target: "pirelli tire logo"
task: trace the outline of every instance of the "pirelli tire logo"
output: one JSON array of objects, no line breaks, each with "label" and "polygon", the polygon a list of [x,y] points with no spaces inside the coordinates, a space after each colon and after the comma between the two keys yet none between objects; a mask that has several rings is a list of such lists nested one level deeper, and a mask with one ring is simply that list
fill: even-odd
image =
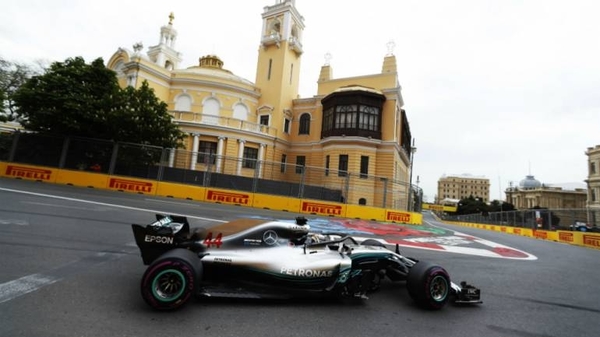
[{"label": "pirelli tire logo", "polygon": [[387,211],[386,214],[386,219],[387,221],[396,222],[402,222],[407,223],[411,221],[411,215],[410,213],[400,212]]},{"label": "pirelli tire logo", "polygon": [[122,191],[134,192],[143,194],[146,193],[152,193],[155,185],[151,182],[147,182],[117,178],[110,178],[109,183],[109,188],[117,190]]},{"label": "pirelli tire logo", "polygon": [[44,169],[27,167],[22,166],[8,165],[6,168],[5,175],[9,177],[42,181],[51,181],[53,171],[48,169]]},{"label": "pirelli tire logo", "polygon": [[583,235],[583,241],[584,245],[593,247],[594,248],[600,249],[600,236],[594,235]]},{"label": "pirelli tire logo", "polygon": [[563,232],[559,232],[559,241],[564,242],[573,243],[574,241],[574,237],[573,233]]},{"label": "pirelli tire logo", "polygon": [[331,216],[342,216],[342,206],[338,205],[334,205],[321,203],[310,202],[304,201],[301,208],[303,212],[313,214],[317,214]]},{"label": "pirelli tire logo", "polygon": [[548,239],[548,233],[543,231],[534,231],[534,237],[541,239]]},{"label": "pirelli tire logo", "polygon": [[207,190],[207,200],[219,203],[222,203],[238,205],[250,205],[250,197],[248,194],[238,193],[225,192],[212,190]]}]

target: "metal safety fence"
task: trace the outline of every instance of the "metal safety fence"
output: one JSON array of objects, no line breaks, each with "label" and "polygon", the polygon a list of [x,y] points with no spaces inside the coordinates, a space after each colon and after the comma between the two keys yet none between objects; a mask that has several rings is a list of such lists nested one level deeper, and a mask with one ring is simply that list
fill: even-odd
[{"label": "metal safety fence", "polygon": [[22,132],[0,133],[0,161],[44,166],[64,169],[90,171],[107,174],[134,177],[153,180],[220,188],[298,198],[302,198],[420,212],[423,192],[418,186],[384,177],[311,166],[297,165],[288,163],[217,155],[213,153],[200,152],[94,139],[53,136]]},{"label": "metal safety fence", "polygon": [[600,232],[600,209],[591,209],[534,209],[499,212],[494,212],[486,214],[475,214],[452,216],[446,214],[440,215],[444,220],[453,221],[510,226],[525,228],[549,230],[569,230],[592,231]]}]

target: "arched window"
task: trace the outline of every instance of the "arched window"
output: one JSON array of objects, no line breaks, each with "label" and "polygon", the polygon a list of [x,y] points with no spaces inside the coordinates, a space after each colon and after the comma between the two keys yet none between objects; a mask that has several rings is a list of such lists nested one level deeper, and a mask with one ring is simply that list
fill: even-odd
[{"label": "arched window", "polygon": [[310,134],[310,127],[311,117],[309,113],[305,113],[300,116],[299,129],[299,134],[306,134],[306,135]]},{"label": "arched window", "polygon": [[277,35],[281,33],[281,24],[278,20],[274,20],[271,24],[270,34],[273,35]]},{"label": "arched window", "polygon": [[188,94],[182,94],[176,98],[175,105],[175,110],[178,111],[191,111],[192,99]]},{"label": "arched window", "polygon": [[243,104],[239,103],[234,105],[233,110],[233,118],[238,119],[244,121],[246,121],[248,116],[248,108]]},{"label": "arched window", "polygon": [[125,75],[124,70],[124,62],[120,60],[115,65],[113,70],[117,73],[117,77],[121,77]]},{"label": "arched window", "polygon": [[220,108],[220,103],[217,99],[210,97],[205,100],[203,104],[202,119],[203,122],[209,124],[217,124],[219,116]]}]

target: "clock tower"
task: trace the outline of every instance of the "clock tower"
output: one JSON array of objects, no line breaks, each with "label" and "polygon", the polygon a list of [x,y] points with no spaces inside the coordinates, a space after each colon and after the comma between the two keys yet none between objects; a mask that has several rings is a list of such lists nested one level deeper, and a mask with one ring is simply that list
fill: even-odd
[{"label": "clock tower", "polygon": [[262,123],[267,123],[278,130],[278,137],[286,139],[291,129],[292,113],[292,101],[298,97],[301,54],[303,53],[302,44],[302,35],[304,28],[304,18],[300,15],[295,6],[295,0],[277,0],[274,5],[265,7],[262,15],[263,21],[255,84],[262,92],[259,102],[258,113],[261,117]]}]

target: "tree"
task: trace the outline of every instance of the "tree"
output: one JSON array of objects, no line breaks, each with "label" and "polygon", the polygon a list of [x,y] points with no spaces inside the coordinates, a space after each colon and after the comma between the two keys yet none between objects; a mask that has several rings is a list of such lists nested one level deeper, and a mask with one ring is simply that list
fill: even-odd
[{"label": "tree", "polygon": [[456,215],[479,214],[487,214],[488,210],[488,205],[480,198],[476,198],[471,195],[467,198],[461,199],[458,205]]},{"label": "tree", "polygon": [[118,130],[115,130],[116,135],[115,139],[124,140],[133,143],[158,146],[168,148],[173,148],[177,146],[183,136],[177,125],[172,122],[172,118],[168,111],[166,103],[159,100],[155,95],[153,90],[149,87],[148,82],[144,80],[141,87],[137,89],[130,87],[125,88],[122,92],[124,98],[121,105],[117,111],[117,117],[120,122]]},{"label": "tree", "polygon": [[4,59],[0,58],[0,122],[5,122],[15,120],[14,108],[12,99],[12,95],[27,81],[33,76],[41,73],[37,70],[27,65],[8,61]]},{"label": "tree", "polygon": [[19,88],[13,96],[17,114],[26,129],[40,133],[102,139],[167,147],[178,147],[183,134],[172,122],[165,103],[158,100],[146,82],[138,90],[130,87],[123,89],[119,87],[115,72],[105,67],[102,57],[87,65],[82,57],[68,58],[65,62],[54,62],[43,75],[34,76]]},{"label": "tree", "polygon": [[515,209],[514,205],[510,203],[504,202],[506,201],[493,200],[490,204],[488,208],[489,213],[490,212],[497,212],[504,211],[502,212],[510,211],[514,211]]}]

